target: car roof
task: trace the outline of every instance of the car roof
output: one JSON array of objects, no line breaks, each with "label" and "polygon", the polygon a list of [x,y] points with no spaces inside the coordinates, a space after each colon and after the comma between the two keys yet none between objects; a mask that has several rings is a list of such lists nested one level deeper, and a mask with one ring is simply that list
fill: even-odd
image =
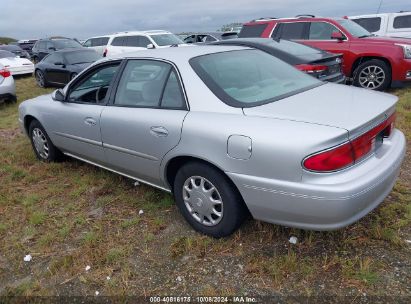
[{"label": "car roof", "polygon": [[114,36],[120,36],[137,35],[148,35],[167,34],[172,34],[171,32],[162,30],[148,30],[144,31],[130,31],[118,32],[111,35]]},{"label": "car roof", "polygon": [[215,53],[218,53],[230,51],[250,49],[251,48],[239,46],[218,46],[206,45],[204,46],[189,46],[173,47],[153,49],[138,51],[131,52],[120,54],[116,56],[111,57],[110,59],[128,58],[150,58],[163,59],[173,61],[178,61],[182,60],[187,61],[192,58],[199,56]]},{"label": "car roof", "polygon": [[265,24],[280,23],[286,21],[327,21],[332,20],[336,21],[340,20],[344,20],[346,18],[338,17],[318,17],[303,16],[299,17],[295,17],[277,18],[262,18],[253,20],[249,22],[244,23],[245,26],[260,24]]}]

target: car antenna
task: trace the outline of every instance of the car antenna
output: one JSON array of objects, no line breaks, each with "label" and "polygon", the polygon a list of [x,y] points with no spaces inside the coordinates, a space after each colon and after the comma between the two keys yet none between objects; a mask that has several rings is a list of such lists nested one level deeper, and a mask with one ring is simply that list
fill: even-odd
[{"label": "car antenna", "polygon": [[378,14],[380,11],[381,7],[383,3],[383,0],[380,0],[380,4],[379,5],[376,13]]}]

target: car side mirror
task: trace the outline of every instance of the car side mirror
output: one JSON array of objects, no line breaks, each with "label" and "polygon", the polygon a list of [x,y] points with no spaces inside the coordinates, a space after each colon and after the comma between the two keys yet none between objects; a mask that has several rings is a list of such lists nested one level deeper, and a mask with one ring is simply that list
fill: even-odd
[{"label": "car side mirror", "polygon": [[332,40],[336,40],[341,41],[346,39],[346,38],[342,33],[338,31],[339,32],[332,32],[331,37]]},{"label": "car side mirror", "polygon": [[152,44],[148,44],[147,47],[147,49],[155,49],[155,46]]},{"label": "car side mirror", "polygon": [[65,101],[65,97],[63,92],[62,89],[59,89],[55,90],[52,94],[52,98],[54,101],[58,101],[63,102]]}]

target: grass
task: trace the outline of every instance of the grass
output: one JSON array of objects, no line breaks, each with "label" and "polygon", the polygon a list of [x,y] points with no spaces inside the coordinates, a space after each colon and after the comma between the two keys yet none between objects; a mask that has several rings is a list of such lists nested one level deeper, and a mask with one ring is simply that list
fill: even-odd
[{"label": "grass", "polygon": [[[217,295],[332,295],[336,296],[351,295],[410,295],[411,259],[408,244],[403,240],[411,238],[411,160],[409,152],[394,190],[381,206],[359,222],[339,231],[329,232],[302,231],[249,220],[242,228],[229,238],[216,240],[193,232],[179,214],[170,195],[144,185],[134,186],[133,181],[74,160],[50,164],[40,163],[34,156],[28,139],[19,132],[17,121],[17,105],[0,105],[0,295],[93,295],[97,289],[103,295],[157,295],[168,294]],[[411,89],[391,91],[399,97],[397,125],[411,143]],[[37,88],[32,77],[16,79],[19,101],[49,93],[53,90]],[[295,246],[288,243],[289,236],[295,236],[299,239]],[[32,262],[24,262],[23,258],[27,253],[33,256]],[[91,266],[90,271],[84,271],[87,265]]]}]

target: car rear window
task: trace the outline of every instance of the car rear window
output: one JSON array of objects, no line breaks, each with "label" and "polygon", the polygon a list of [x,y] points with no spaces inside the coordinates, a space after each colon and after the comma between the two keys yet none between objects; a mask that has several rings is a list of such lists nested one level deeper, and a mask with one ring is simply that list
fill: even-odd
[{"label": "car rear window", "polygon": [[176,45],[183,44],[185,43],[177,36],[173,34],[157,34],[155,35],[150,35],[150,36],[158,46]]},{"label": "car rear window", "polygon": [[244,25],[241,30],[238,36],[240,38],[260,37],[266,28],[267,28],[268,24],[255,24],[253,25]]},{"label": "car rear window", "polygon": [[287,97],[323,84],[313,77],[301,72],[277,58],[259,50],[240,50],[209,54],[193,58],[190,61],[191,66],[212,92],[221,100],[227,104],[234,107],[250,107],[268,103]]},{"label": "car rear window", "polygon": [[374,17],[370,18],[365,18],[351,19],[355,22],[370,32],[376,32],[380,30],[381,22],[381,18],[379,17]]},{"label": "car rear window", "polygon": [[411,28],[411,15],[406,15],[402,16],[398,16],[394,18],[393,27],[396,29],[407,28]]}]

